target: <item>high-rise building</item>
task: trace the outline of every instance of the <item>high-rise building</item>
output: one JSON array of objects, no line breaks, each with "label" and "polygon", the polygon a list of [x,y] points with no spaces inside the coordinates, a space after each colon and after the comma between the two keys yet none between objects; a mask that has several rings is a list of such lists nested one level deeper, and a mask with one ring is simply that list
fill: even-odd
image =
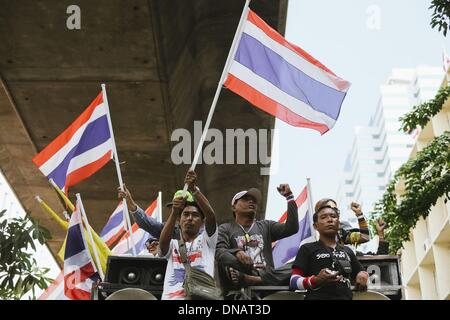
[{"label": "high-rise building", "polygon": [[352,201],[356,201],[362,205],[363,212],[367,213],[373,211],[375,203],[381,198],[390,179],[395,172],[408,158],[415,141],[417,131],[409,134],[400,131],[400,117],[411,110],[413,106],[417,105],[434,97],[441,83],[444,74],[442,68],[421,66],[413,69],[393,69],[391,74],[385,84],[381,85],[381,95],[374,114],[370,120],[369,125],[356,127],[354,131],[355,135],[344,169],[343,179],[340,185],[336,199],[342,212],[341,220],[346,220],[357,227],[357,221],[349,206]]}]

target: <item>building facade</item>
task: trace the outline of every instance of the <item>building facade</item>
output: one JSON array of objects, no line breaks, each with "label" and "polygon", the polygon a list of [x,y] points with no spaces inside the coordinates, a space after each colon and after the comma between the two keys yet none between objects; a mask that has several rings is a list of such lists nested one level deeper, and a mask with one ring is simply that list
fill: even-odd
[{"label": "building facade", "polygon": [[422,66],[413,69],[393,69],[391,74],[385,84],[381,85],[381,94],[377,104],[376,110],[370,120],[369,125],[356,127],[354,131],[355,135],[344,169],[343,178],[336,197],[342,213],[341,219],[349,221],[352,225],[357,226],[357,221],[349,206],[352,201],[356,201],[362,205],[363,212],[367,213],[373,211],[375,203],[381,198],[391,177],[395,172],[408,158],[418,133],[407,134],[399,131],[400,127],[399,117],[410,111],[412,107],[433,98],[442,81],[443,73],[442,68]]},{"label": "building facade", "polygon": [[[402,279],[404,287],[404,295],[406,299],[429,299],[450,300],[450,202],[445,203],[444,197],[440,197],[436,204],[431,210],[426,219],[421,218],[416,225],[411,231],[409,241],[403,244],[403,248],[401,252],[401,267]],[[444,132],[450,130],[450,97],[444,104],[442,110],[436,115],[431,120],[418,135],[409,157],[412,159],[416,157],[417,152],[423,149],[430,141]],[[396,190],[397,195],[401,195],[404,190],[404,186],[401,182],[396,185]],[[444,80],[443,86],[449,85],[446,79]]]}]

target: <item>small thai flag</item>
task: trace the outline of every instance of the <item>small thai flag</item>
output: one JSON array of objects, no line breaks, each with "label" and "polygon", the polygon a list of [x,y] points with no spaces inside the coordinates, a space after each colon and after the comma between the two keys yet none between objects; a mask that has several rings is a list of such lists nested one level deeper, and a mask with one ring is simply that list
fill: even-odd
[{"label": "small thai flag", "polygon": [[64,295],[71,300],[90,300],[92,287],[100,278],[95,265],[90,254],[84,235],[84,230],[80,211],[77,205],[76,210],[72,213],[67,236],[64,260]]},{"label": "small thai flag", "polygon": [[269,26],[253,12],[249,10],[237,49],[229,68],[227,77],[224,86],[241,96],[257,107],[293,126],[310,128],[318,131],[323,134],[333,127],[339,115],[341,106],[348,90],[350,83],[338,77],[330,70],[299,47],[289,42]]},{"label": "small thai flag", "polygon": [[111,248],[114,243],[119,240],[119,239],[124,233],[126,229],[124,218],[123,205],[121,201],[110,217],[100,234],[100,236],[107,246]]}]

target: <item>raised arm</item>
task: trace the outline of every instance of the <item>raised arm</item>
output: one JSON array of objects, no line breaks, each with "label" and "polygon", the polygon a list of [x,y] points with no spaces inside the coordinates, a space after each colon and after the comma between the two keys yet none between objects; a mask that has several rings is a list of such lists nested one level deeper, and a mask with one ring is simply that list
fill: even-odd
[{"label": "raised arm", "polygon": [[350,206],[351,206],[351,208],[358,220],[359,230],[360,235],[359,236],[358,240],[358,244],[364,243],[370,240],[370,234],[367,221],[366,221],[363,213],[362,212],[361,205],[355,202],[352,202]]},{"label": "raised arm", "polygon": [[291,190],[288,184],[281,184],[277,189],[282,196],[286,198],[287,202],[287,218],[285,223],[274,222],[271,227],[271,232],[272,240],[275,241],[292,235],[298,232],[299,227],[298,220],[298,208]]},{"label": "raised arm", "polygon": [[167,253],[170,247],[170,242],[172,238],[173,232],[176,222],[185,206],[186,198],[181,197],[173,198],[173,204],[171,213],[165,224],[163,229],[162,229],[159,241],[160,256],[164,257]]},{"label": "raised arm", "polygon": [[212,236],[215,232],[217,227],[216,223],[216,219],[214,211],[207,198],[202,194],[200,190],[196,185],[196,181],[197,177],[194,171],[190,170],[187,174],[185,179],[185,183],[188,184],[188,189],[191,193],[195,201],[205,216],[205,228],[207,232],[208,236]]},{"label": "raised arm", "polygon": [[118,187],[118,193],[119,199],[125,199],[129,210],[130,216],[138,225],[142,229],[146,231],[158,239],[163,228],[163,224],[155,219],[146,215],[143,209],[139,207],[133,199],[131,194],[124,184],[124,192]]}]

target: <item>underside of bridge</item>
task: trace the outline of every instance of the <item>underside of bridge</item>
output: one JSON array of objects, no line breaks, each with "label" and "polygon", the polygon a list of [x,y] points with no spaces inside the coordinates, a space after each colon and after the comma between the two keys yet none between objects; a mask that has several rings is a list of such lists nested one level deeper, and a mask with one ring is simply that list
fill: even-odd
[{"label": "underside of bridge", "polygon": [[[34,198],[38,194],[60,214],[64,208],[45,178],[31,161],[32,157],[62,132],[89,104],[99,92],[101,83],[106,83],[113,126],[123,177],[136,202],[145,208],[162,190],[164,202],[168,201],[175,190],[182,188],[184,176],[189,165],[175,165],[171,158],[172,148],[178,143],[171,141],[172,132],[179,127],[194,132],[194,121],[205,121],[244,5],[244,0],[215,1],[211,0],[48,0],[42,1],[0,0],[0,168],[25,209],[51,231],[53,238],[48,244],[53,254],[58,251],[66,234],[39,206]],[[231,220],[230,200],[236,192],[251,187],[261,188],[264,197],[260,215],[264,214],[269,176],[260,174],[261,164],[199,164],[196,170],[199,177],[199,185],[214,207],[220,223]],[[113,161],[92,176],[69,190],[72,201],[76,193],[80,193],[91,224],[98,233],[116,206],[118,181]],[[272,129],[274,124],[274,118],[252,106],[233,93],[223,89],[211,125],[224,133],[226,129]],[[274,28],[283,34],[288,0],[253,0],[250,8]],[[80,9],[81,29],[69,30],[66,23],[71,14],[66,9],[75,3]],[[167,209],[162,216],[167,218]]]}]

